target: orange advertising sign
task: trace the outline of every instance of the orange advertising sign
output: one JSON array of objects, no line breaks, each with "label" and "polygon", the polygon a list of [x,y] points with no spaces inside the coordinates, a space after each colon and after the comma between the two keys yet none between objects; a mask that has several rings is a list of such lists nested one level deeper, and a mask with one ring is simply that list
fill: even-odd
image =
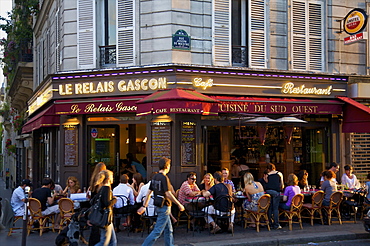
[{"label": "orange advertising sign", "polygon": [[363,30],[366,26],[368,17],[365,10],[359,8],[355,8],[348,13],[344,19],[344,31],[349,34],[351,35],[356,34],[363,31]]}]

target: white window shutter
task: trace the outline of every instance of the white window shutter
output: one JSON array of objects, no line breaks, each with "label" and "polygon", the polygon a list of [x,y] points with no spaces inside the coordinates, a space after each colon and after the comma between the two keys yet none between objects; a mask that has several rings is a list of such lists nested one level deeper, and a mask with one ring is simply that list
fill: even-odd
[{"label": "white window shutter", "polygon": [[117,57],[116,62],[117,60],[117,66],[130,66],[135,65],[135,32],[134,27],[135,19],[134,0],[117,0],[117,51],[116,53]]},{"label": "white window shutter", "polygon": [[78,50],[77,58],[78,64],[78,68],[85,69],[96,68],[96,48],[95,25],[95,8],[96,8],[95,4],[95,0],[78,0],[78,5],[77,9],[78,13],[78,38],[77,42]]},{"label": "white window shutter", "polygon": [[317,71],[323,71],[324,65],[324,43],[323,30],[324,26],[323,17],[324,13],[323,4],[321,1],[313,0],[293,0],[291,13],[292,17],[292,39],[291,43],[292,47],[292,70]]},{"label": "white window shutter", "polygon": [[249,22],[248,20],[249,25],[248,29],[250,34],[248,35],[250,40],[249,45],[249,67],[260,68],[267,68],[267,58],[266,51],[267,53],[266,40],[266,15],[267,17],[265,0],[250,0],[249,5],[250,3],[249,10]]},{"label": "white window shutter", "polygon": [[324,63],[323,65],[324,59],[324,54],[323,50],[324,45],[323,24],[323,3],[309,3],[309,61],[309,70],[314,71],[323,71]]},{"label": "white window shutter", "polygon": [[213,0],[212,27],[212,39],[213,43],[212,47],[213,59],[213,65],[220,66],[231,66],[231,1],[227,0]]}]

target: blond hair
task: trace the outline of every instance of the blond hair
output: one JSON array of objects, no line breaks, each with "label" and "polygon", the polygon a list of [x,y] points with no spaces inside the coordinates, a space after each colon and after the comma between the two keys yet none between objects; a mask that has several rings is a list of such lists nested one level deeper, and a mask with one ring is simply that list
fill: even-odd
[{"label": "blond hair", "polygon": [[[71,192],[73,190],[76,194],[79,189],[80,189],[80,185],[78,179],[74,176],[70,176],[67,178],[66,185],[66,186],[70,188]],[[76,184],[72,187],[69,187],[69,180],[73,181]]]},{"label": "blond hair", "polygon": [[99,187],[95,186],[96,180],[97,182],[98,175],[101,171],[106,170],[106,166],[105,163],[101,162],[99,162],[95,167],[93,172],[91,176],[90,184],[90,188],[91,192],[97,192],[97,191]]},{"label": "blond hair", "polygon": [[113,176],[113,172],[109,170],[104,170],[100,172],[99,172],[97,176],[97,181],[96,179],[95,187],[99,187],[99,190],[101,186],[107,183],[108,183],[110,176]]},{"label": "blond hair", "polygon": [[298,178],[294,173],[290,173],[288,177],[288,181],[287,182],[288,186],[294,186],[298,185]]},{"label": "blond hair", "polygon": [[203,180],[201,182],[202,185],[204,182],[204,178],[207,176],[211,177],[210,178],[210,184],[209,184],[211,187],[214,186],[214,178],[212,174],[211,173],[207,173],[203,176]]},{"label": "blond hair", "polygon": [[246,174],[245,172],[243,179],[244,177],[244,183],[245,185],[249,185],[253,183],[254,179],[253,175],[249,172],[247,172]]}]

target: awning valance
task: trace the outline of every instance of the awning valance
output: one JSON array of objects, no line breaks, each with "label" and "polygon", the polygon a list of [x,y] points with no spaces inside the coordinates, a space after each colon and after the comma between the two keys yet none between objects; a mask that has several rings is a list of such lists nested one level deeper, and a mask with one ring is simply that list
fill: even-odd
[{"label": "awning valance", "polygon": [[343,103],[337,100],[324,100],[312,99],[290,98],[270,98],[248,97],[215,96],[209,96],[219,101],[220,101],[219,106],[218,113],[239,113],[262,114],[342,114],[342,107]]},{"label": "awning valance", "polygon": [[173,89],[160,90],[148,96],[137,102],[137,115],[139,116],[149,114],[170,114],[175,113],[190,114],[213,115],[217,115],[218,111],[218,105],[219,101],[211,98],[192,89],[175,88]]},{"label": "awning valance", "polygon": [[369,133],[370,131],[370,108],[350,98],[346,97],[337,97],[342,101],[346,102],[344,106],[343,107],[343,119],[342,132],[347,133],[354,132],[365,133]]},{"label": "awning valance", "polygon": [[137,107],[136,102],[145,96],[127,96],[125,97],[112,97],[98,98],[86,100],[76,100],[72,99],[68,100],[57,100],[55,103],[55,114],[60,115],[90,114],[113,113],[125,113],[129,112],[136,113]]},{"label": "awning valance", "polygon": [[54,105],[52,105],[47,108],[31,118],[30,120],[26,122],[24,126],[22,128],[22,134],[30,132],[38,129],[42,127],[56,127],[60,125],[60,121],[59,116],[55,115],[55,110]]}]

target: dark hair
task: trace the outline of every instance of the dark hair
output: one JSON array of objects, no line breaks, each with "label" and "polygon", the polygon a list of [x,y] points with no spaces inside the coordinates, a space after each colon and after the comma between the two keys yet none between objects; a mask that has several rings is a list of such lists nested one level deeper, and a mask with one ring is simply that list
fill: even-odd
[{"label": "dark hair", "polygon": [[325,172],[325,175],[327,178],[328,179],[336,178],[336,175],[333,171],[329,170]]},{"label": "dark hair", "polygon": [[136,184],[133,183],[135,189],[138,190],[141,183],[143,183],[143,178],[141,174],[139,173],[135,173],[134,175],[133,173],[133,178],[136,180]]},{"label": "dark hair", "polygon": [[127,159],[130,165],[132,165],[130,164],[134,161],[140,163],[134,156],[132,153],[127,153],[126,156]]},{"label": "dark hair", "polygon": [[344,166],[344,169],[347,170],[353,170],[352,166],[347,164],[347,165]]},{"label": "dark hair", "polygon": [[240,164],[243,165],[241,164],[245,165],[246,163],[246,159],[244,157],[240,157],[242,158],[239,158],[239,164]]},{"label": "dark hair", "polygon": [[152,172],[149,177],[149,181],[151,181],[155,174],[158,174],[158,172]]},{"label": "dark hair", "polygon": [[190,178],[192,176],[196,176],[196,173],[194,172],[190,172],[187,176],[187,178]]},{"label": "dark hair", "polygon": [[225,171],[224,170],[229,172],[229,169],[226,167],[225,167],[221,169],[221,171]]},{"label": "dark hair", "polygon": [[[221,172],[220,171],[216,171],[213,176],[215,180],[217,180],[219,182],[223,182],[223,176]],[[221,170],[225,170],[227,169],[223,169]]]},{"label": "dark hair", "polygon": [[333,167],[335,167],[335,168],[339,165],[335,162],[331,162],[329,166],[329,169]]},{"label": "dark hair", "polygon": [[54,181],[50,178],[44,178],[42,181],[42,185],[44,186],[45,184],[45,186],[50,184],[52,188],[53,184],[54,186]]},{"label": "dark hair", "polygon": [[128,182],[128,178],[129,180],[128,175],[124,174],[122,174],[120,178],[120,183],[121,183],[127,184]]},{"label": "dark hair", "polygon": [[158,164],[159,170],[163,170],[167,168],[169,165],[170,167],[170,164],[171,160],[165,157],[163,157],[159,160]]},{"label": "dark hair", "polygon": [[267,170],[266,168],[264,171],[264,174],[268,174],[269,172],[268,168]]}]

